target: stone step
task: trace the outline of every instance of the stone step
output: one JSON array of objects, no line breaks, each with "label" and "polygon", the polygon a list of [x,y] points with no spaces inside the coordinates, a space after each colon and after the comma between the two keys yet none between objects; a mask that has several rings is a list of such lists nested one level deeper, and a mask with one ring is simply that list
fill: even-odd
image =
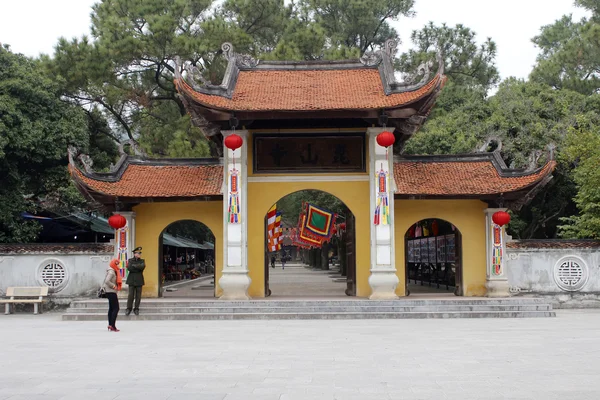
[{"label": "stone step", "polygon": [[[174,314],[152,313],[130,317],[131,320],[294,320],[317,319],[437,319],[464,318],[522,318],[555,317],[555,313],[551,311],[462,311],[460,312],[381,312],[369,313],[355,312],[333,313],[217,313],[188,313]],[[64,314],[63,321],[103,321],[107,318],[106,314]]]},{"label": "stone step", "polygon": [[[261,308],[284,307],[320,307],[325,304],[328,306],[343,306],[341,307],[353,306],[357,307],[364,306],[404,306],[408,307],[423,306],[452,305],[532,305],[549,304],[548,300],[531,298],[532,299],[518,298],[513,299],[486,299],[464,300],[460,299],[430,300],[385,300],[381,301],[365,300],[272,300],[257,300],[237,301],[215,300],[191,300],[143,299],[142,306],[146,309],[152,308],[173,307],[246,307]],[[70,308],[92,308],[103,307],[107,305],[107,301],[102,299],[92,300],[73,301]],[[122,303],[126,299],[121,299]]]},{"label": "stone step", "polygon": [[[199,313],[306,313],[312,313],[316,312],[325,313],[362,312],[364,313],[381,312],[430,312],[491,311],[552,311],[551,305],[547,304],[534,304],[532,305],[473,305],[409,306],[332,306],[324,305],[319,307],[315,306],[307,307],[262,307],[258,308],[252,307],[231,307],[224,305],[217,307],[201,307],[197,306],[185,307],[175,307],[171,306],[147,308],[141,307],[141,313],[162,313],[176,314]],[[108,306],[93,308],[89,307],[85,308],[71,308],[67,309],[67,314],[106,314],[108,310]],[[120,314],[124,313],[123,307]]]}]

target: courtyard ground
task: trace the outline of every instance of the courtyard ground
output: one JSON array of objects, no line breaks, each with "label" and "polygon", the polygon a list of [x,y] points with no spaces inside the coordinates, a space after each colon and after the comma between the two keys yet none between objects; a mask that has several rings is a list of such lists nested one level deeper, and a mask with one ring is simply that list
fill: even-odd
[{"label": "courtyard ground", "polygon": [[76,400],[141,399],[145,400],[206,399],[246,400],[333,399],[468,399],[486,400],[507,399],[600,399],[600,310],[559,311],[557,318],[521,319],[399,320],[219,321],[125,321],[117,324],[122,332],[108,333],[104,322],[62,322],[59,314],[51,313],[36,316],[29,314],[0,315],[0,400],[72,399]]}]

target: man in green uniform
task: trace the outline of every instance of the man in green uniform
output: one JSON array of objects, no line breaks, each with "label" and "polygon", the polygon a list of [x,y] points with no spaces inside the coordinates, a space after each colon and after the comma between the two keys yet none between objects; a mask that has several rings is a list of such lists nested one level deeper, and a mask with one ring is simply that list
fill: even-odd
[{"label": "man in green uniform", "polygon": [[[139,308],[144,281],[143,272],[145,268],[145,261],[141,257],[142,247],[136,247],[133,252],[135,256],[127,261],[127,269],[129,273],[126,282],[129,288],[126,313],[127,317],[131,312],[133,307],[134,314],[139,316]],[[135,307],[134,304],[134,296],[135,298]]]}]

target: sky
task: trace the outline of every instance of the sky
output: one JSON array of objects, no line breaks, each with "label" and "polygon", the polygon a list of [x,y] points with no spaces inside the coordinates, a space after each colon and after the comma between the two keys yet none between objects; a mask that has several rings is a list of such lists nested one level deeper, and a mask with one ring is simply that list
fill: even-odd
[{"label": "sky", "polygon": [[[446,23],[452,26],[461,23],[476,32],[481,43],[489,36],[496,42],[498,48],[497,65],[502,78],[513,76],[526,79],[535,62],[537,50],[531,42],[531,38],[538,34],[541,27],[550,24],[566,14],[572,14],[578,19],[585,15],[584,11],[573,6],[573,0],[504,0],[500,1],[482,0],[416,0],[415,9],[417,15],[413,18],[403,18],[393,24],[398,31],[403,42],[399,49],[399,53],[410,47],[410,35],[413,30],[421,28],[431,20],[436,24]],[[9,44],[14,52],[22,53],[29,56],[36,56],[41,53],[51,54],[59,37],[74,38],[89,33],[91,5],[98,0],[28,0],[22,1],[0,0],[0,43]]]}]

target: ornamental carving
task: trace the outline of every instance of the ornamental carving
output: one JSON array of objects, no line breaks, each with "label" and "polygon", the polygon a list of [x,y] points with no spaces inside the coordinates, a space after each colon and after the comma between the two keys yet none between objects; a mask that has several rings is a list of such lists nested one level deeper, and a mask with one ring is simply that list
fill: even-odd
[{"label": "ornamental carving", "polygon": [[221,48],[223,52],[224,56],[227,60],[235,62],[236,66],[244,68],[253,68],[257,66],[260,60],[257,60],[250,55],[244,54],[235,53],[232,44],[228,42],[222,44]]},{"label": "ornamental carving", "polygon": [[49,259],[42,262],[38,268],[37,279],[43,285],[49,287],[50,291],[55,292],[62,290],[66,285],[68,278],[68,273],[66,268],[60,260],[54,259]]},{"label": "ornamental carving", "polygon": [[566,256],[557,261],[554,267],[554,278],[555,282],[559,288],[565,291],[580,291],[587,283],[589,276],[589,270],[587,265],[584,260],[576,256]]},{"label": "ornamental carving", "polygon": [[123,141],[119,145],[119,151],[120,155],[126,155],[126,153],[124,147],[128,145],[133,151],[136,156],[145,157],[147,157],[147,155],[143,149],[141,147],[137,141],[131,139]]},{"label": "ornamental carving", "polygon": [[360,56],[360,62],[364,65],[370,67],[378,66],[382,61],[385,54],[390,60],[394,58],[397,50],[398,42],[393,39],[388,39],[384,44],[380,50],[374,51],[365,52],[361,58]]}]

